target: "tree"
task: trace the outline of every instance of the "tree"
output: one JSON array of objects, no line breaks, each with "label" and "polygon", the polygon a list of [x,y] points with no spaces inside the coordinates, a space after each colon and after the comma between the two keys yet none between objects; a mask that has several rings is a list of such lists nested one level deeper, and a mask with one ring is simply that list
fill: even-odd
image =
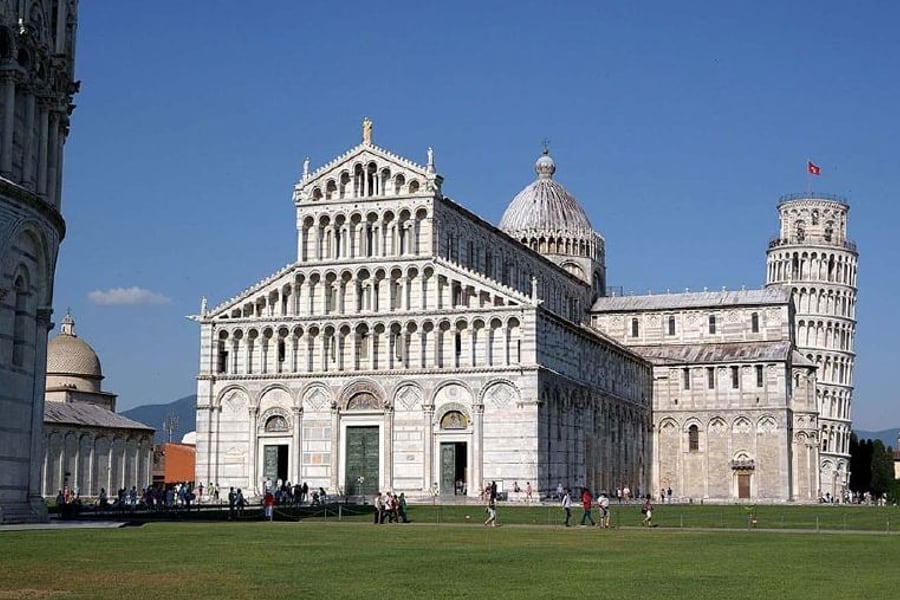
[{"label": "tree", "polygon": [[890,448],[886,448],[881,440],[875,440],[872,443],[873,450],[872,454],[871,473],[871,490],[877,498],[891,490],[894,480],[893,454]]},{"label": "tree", "polygon": [[851,476],[849,485],[851,490],[858,493],[871,492],[872,466],[872,455],[873,449],[871,440],[865,440],[859,441],[855,433],[851,433],[850,446],[850,451],[851,457],[850,464]]}]

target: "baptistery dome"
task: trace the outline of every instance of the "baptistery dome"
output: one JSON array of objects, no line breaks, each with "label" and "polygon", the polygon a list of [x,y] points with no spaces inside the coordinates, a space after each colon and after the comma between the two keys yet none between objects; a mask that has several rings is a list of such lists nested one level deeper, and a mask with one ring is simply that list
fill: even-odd
[{"label": "baptistery dome", "polygon": [[535,164],[535,171],[538,178],[517,194],[504,212],[499,225],[500,229],[517,238],[538,232],[543,232],[555,234],[565,232],[589,232],[593,230],[589,218],[577,200],[560,183],[553,179],[556,167],[546,148]]},{"label": "baptistery dome", "polygon": [[76,336],[74,330],[74,321],[68,313],[61,324],[60,334],[48,342],[47,351],[47,387],[72,387],[89,391],[100,391],[100,382],[103,378],[99,358],[91,346]]}]

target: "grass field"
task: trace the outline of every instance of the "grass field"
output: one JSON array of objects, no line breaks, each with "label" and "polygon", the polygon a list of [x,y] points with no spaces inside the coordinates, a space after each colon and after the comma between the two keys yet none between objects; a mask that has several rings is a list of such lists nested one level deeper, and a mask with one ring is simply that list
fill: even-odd
[{"label": "grass field", "polygon": [[[480,527],[481,513],[474,507],[412,507],[413,524],[373,526],[364,515],[272,522],[162,522],[118,529],[0,532],[0,599],[58,598],[123,599],[189,598],[193,599],[340,598],[604,598],[812,598],[844,596],[891,598],[900,590],[900,535],[878,533],[828,533],[755,530],[704,530],[666,526],[665,519],[676,507],[659,508],[661,526],[656,528],[622,527],[608,530],[527,523],[550,512],[559,518],[561,511],[553,506],[522,509],[500,506],[501,528]],[[720,526],[732,516],[718,507],[682,507],[691,510],[689,521]],[[821,507],[781,507],[785,523],[808,522]],[[775,517],[778,507],[759,507],[760,521]],[[895,511],[849,508],[885,517]],[[632,512],[640,514],[634,506],[621,511],[619,519]]]}]

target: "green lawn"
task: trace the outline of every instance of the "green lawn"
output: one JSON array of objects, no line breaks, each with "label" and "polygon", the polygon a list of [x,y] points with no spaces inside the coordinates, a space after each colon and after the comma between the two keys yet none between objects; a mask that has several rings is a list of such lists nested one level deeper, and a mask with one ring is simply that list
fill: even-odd
[{"label": "green lawn", "polygon": [[[413,524],[372,526],[366,516],[318,517],[302,521],[182,522],[113,529],[0,532],[0,598],[88,598],[92,599],[217,598],[232,600],[279,598],[562,598],[746,598],[895,597],[900,586],[900,535],[878,533],[830,533],[747,530],[744,507],[660,507],[660,528],[624,527],[625,516],[636,523],[640,517],[637,507],[615,508],[622,527],[611,529],[547,526],[540,519],[559,519],[562,511],[555,507],[514,508],[500,505],[501,528],[482,528],[480,507],[412,507]],[[847,516],[848,524],[862,522],[862,514],[898,515],[893,509],[822,507],[759,507],[760,528],[783,517],[785,527],[814,520],[816,515]],[[721,527],[734,518],[744,529],[716,531],[689,529],[693,526]]]}]

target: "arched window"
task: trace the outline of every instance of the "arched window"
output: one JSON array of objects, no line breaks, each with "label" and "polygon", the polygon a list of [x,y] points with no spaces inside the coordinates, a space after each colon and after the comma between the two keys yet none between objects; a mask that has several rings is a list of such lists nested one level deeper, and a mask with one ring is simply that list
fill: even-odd
[{"label": "arched window", "polygon": [[751,329],[753,333],[759,333],[759,316],[757,312],[753,312],[751,316]]},{"label": "arched window", "polygon": [[709,334],[715,334],[716,332],[716,316],[714,315],[710,315],[708,320],[709,326]]},{"label": "arched window", "polygon": [[671,315],[668,319],[668,335],[672,336],[675,335],[675,317]]},{"label": "arched window", "polygon": [[637,318],[632,318],[631,323],[631,337],[638,337],[639,333],[639,323]]},{"label": "arched window", "polygon": [[699,451],[699,429],[697,425],[693,423],[688,429],[688,448],[689,452],[695,452]]}]

